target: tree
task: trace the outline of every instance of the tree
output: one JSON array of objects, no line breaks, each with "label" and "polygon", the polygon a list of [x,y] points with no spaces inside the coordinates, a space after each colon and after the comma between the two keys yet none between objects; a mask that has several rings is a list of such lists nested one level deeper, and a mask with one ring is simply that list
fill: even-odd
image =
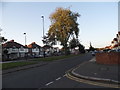
[{"label": "tree", "polygon": [[2,42],[6,42],[8,40],[4,38],[6,37],[2,37]]},{"label": "tree", "polygon": [[51,14],[50,18],[51,22],[51,25],[49,29],[48,34],[49,38],[54,38],[61,43],[61,44],[65,50],[65,54],[67,54],[68,42],[68,41],[70,37],[70,36],[74,36],[75,38],[75,35],[77,39],[78,38],[79,30],[78,26],[79,24],[77,23],[77,19],[80,15],[80,14],[72,12],[70,9],[57,8],[55,12]]},{"label": "tree", "polygon": [[42,40],[45,45],[47,45],[52,46],[56,44],[56,39],[53,37],[49,37],[47,33],[43,38],[43,40]]},{"label": "tree", "polygon": [[89,51],[94,51],[95,49],[92,45],[90,41],[90,44]]},{"label": "tree", "polygon": [[72,38],[74,39],[71,39],[69,43],[69,47],[72,49],[78,46],[79,44],[79,43],[78,39]]},{"label": "tree", "polygon": [[81,53],[85,53],[85,47],[81,44],[80,43],[78,39],[73,38],[69,43],[70,48],[72,49],[76,47],[79,47],[79,52]]},{"label": "tree", "polygon": [[85,53],[85,47],[81,44],[78,45],[79,49],[80,54],[81,53]]},{"label": "tree", "polygon": [[4,38],[6,37],[1,37],[0,35],[0,45],[5,42],[8,40]]}]

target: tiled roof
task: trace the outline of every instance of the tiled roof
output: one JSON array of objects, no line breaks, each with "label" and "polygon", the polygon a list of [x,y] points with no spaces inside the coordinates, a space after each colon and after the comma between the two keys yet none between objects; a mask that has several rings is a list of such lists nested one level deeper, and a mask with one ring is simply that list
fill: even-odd
[{"label": "tiled roof", "polygon": [[37,48],[35,47],[41,48],[41,46],[40,46],[34,42],[33,42],[26,47],[31,48]]},{"label": "tiled roof", "polygon": [[21,47],[28,48],[24,46],[23,45],[16,42],[13,41],[15,40],[10,40],[12,41],[9,41],[4,44],[2,44],[2,47],[5,48],[12,48],[14,47],[19,48]]}]

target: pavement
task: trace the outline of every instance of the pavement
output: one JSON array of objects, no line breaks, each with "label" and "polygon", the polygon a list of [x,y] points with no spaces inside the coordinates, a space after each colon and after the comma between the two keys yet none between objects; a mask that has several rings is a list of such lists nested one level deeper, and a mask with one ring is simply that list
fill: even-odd
[{"label": "pavement", "polygon": [[96,63],[95,57],[91,60],[86,62],[79,65],[75,68],[70,71],[69,73],[71,73],[71,75],[76,76],[74,77],[90,80],[95,81],[99,81],[108,83],[112,83],[115,84],[120,85],[120,79],[119,75],[120,77],[120,73],[119,69],[120,71],[120,66],[118,65],[110,65],[100,64]]}]

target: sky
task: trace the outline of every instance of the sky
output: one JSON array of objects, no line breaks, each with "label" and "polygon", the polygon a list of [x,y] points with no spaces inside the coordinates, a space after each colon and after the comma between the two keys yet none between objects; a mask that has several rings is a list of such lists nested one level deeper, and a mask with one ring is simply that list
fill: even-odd
[{"label": "sky", "polygon": [[54,11],[55,13],[56,8],[61,7],[66,8],[70,8],[70,10],[74,12],[78,12],[81,16],[79,17],[77,21],[79,24],[79,30],[80,28],[79,37],[80,43],[84,45],[86,47],[84,48],[89,48],[90,42],[92,43],[92,46],[97,48],[104,47],[110,45],[113,38],[115,38],[118,31],[118,3],[116,2],[3,2],[5,3],[0,3],[0,12],[2,12],[2,14],[0,14],[0,17],[2,17],[2,19],[0,19],[0,26],[2,29],[2,33],[1,31],[2,36],[3,36],[9,40],[15,39],[13,40],[24,45],[25,43],[25,38],[23,33],[26,33],[27,41],[27,45],[33,42],[35,42],[41,46],[43,46],[42,42],[43,30],[43,25],[41,16],[43,15],[45,20],[44,23],[44,29],[46,34],[51,24],[49,17]]}]

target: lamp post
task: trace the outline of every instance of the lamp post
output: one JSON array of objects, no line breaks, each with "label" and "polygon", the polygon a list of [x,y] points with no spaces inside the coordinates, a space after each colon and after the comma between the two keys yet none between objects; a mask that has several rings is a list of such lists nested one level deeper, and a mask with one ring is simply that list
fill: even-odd
[{"label": "lamp post", "polygon": [[26,45],[26,33],[24,33],[25,37],[25,47]]},{"label": "lamp post", "polygon": [[[25,58],[27,61],[27,52],[25,48]],[[22,33],[25,35],[25,47],[26,45],[26,33]]]},{"label": "lamp post", "polygon": [[[44,16],[41,16],[41,17],[43,21],[43,45],[44,45]],[[45,59],[45,51],[44,46],[43,47],[43,53]]]},{"label": "lamp post", "polygon": [[43,39],[44,37],[44,16],[41,16],[41,17],[43,21]]}]

